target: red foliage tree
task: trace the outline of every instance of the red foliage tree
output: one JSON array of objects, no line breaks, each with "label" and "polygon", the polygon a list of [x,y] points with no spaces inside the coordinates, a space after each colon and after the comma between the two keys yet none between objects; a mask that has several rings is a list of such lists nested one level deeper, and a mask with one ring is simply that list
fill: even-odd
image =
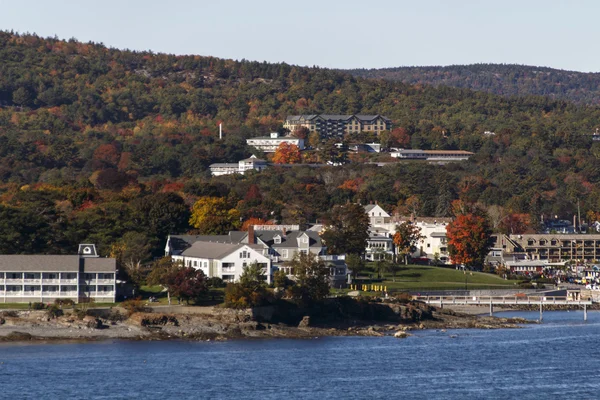
[{"label": "red foliage tree", "polygon": [[468,267],[482,268],[486,256],[491,246],[491,229],[487,220],[481,215],[470,213],[466,214],[460,214],[450,223],[446,227],[448,242],[448,248],[453,264],[462,264]]},{"label": "red foliage tree", "polygon": [[173,295],[184,300],[189,304],[189,300],[196,300],[208,291],[205,274],[201,270],[197,270],[191,267],[181,267],[183,268],[174,269],[166,278],[166,284]]},{"label": "red foliage tree", "polygon": [[116,166],[120,159],[120,154],[117,148],[112,144],[103,144],[98,146],[94,152],[93,158],[98,161],[102,161],[112,166]]},{"label": "red foliage tree", "polygon": [[405,128],[400,127],[393,129],[390,133],[390,145],[392,146],[406,148],[410,143],[411,138],[410,136]]}]

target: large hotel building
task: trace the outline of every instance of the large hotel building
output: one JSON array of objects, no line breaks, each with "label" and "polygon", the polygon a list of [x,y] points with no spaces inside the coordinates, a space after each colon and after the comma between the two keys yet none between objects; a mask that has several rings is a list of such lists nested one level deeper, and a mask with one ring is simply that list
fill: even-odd
[{"label": "large hotel building", "polygon": [[303,127],[307,128],[311,132],[318,132],[321,137],[343,136],[344,134],[348,134],[364,132],[371,132],[378,133],[385,130],[391,130],[392,124],[389,118],[379,115],[338,115],[315,114],[311,115],[302,115],[288,116],[283,126],[291,132],[298,128]]}]

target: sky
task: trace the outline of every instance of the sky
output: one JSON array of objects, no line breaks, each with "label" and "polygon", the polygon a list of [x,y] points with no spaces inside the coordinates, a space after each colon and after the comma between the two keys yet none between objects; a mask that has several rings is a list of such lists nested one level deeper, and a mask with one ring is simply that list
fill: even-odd
[{"label": "sky", "polygon": [[114,48],[182,54],[193,54],[233,59],[241,59],[346,69],[485,63],[512,63],[587,72],[600,72],[600,53],[596,50],[600,35],[600,1],[592,0],[444,0],[395,0],[347,1],[223,0],[143,0],[53,0],[0,0],[0,29],[84,41],[100,42]]}]

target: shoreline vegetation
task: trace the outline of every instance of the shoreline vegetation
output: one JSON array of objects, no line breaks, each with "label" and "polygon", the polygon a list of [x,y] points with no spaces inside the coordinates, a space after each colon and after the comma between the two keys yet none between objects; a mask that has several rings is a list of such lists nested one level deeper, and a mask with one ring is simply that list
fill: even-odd
[{"label": "shoreline vegetation", "polygon": [[281,309],[271,306],[251,309],[235,310],[218,307],[175,307],[148,309],[128,314],[127,310],[116,307],[109,309],[90,309],[83,318],[75,312],[66,311],[62,316],[52,317],[45,311],[0,311],[0,343],[13,342],[49,342],[127,340],[160,340],[223,341],[232,339],[307,338],[330,336],[391,336],[402,338],[410,336],[412,330],[433,329],[444,331],[448,329],[494,329],[517,328],[524,324],[536,322],[520,318],[484,317],[485,307],[462,308],[460,313],[447,307],[443,309],[428,306],[418,302],[362,302],[349,299],[332,299],[317,307],[301,309]]}]

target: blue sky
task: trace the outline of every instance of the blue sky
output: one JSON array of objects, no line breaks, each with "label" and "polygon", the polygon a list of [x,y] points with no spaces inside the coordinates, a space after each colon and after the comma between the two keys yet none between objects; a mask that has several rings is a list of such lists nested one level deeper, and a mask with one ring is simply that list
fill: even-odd
[{"label": "blue sky", "polygon": [[554,0],[446,0],[416,0],[328,1],[222,0],[205,1],[179,0],[164,1],[114,0],[93,1],[81,0],[28,1],[0,0],[0,29],[36,33],[40,35],[99,42],[111,47],[179,54],[195,54],[231,58],[339,68],[371,68],[422,65],[440,65],[482,63],[515,63],[589,72],[600,72],[600,55],[598,51],[600,2],[589,0],[558,1]]}]

